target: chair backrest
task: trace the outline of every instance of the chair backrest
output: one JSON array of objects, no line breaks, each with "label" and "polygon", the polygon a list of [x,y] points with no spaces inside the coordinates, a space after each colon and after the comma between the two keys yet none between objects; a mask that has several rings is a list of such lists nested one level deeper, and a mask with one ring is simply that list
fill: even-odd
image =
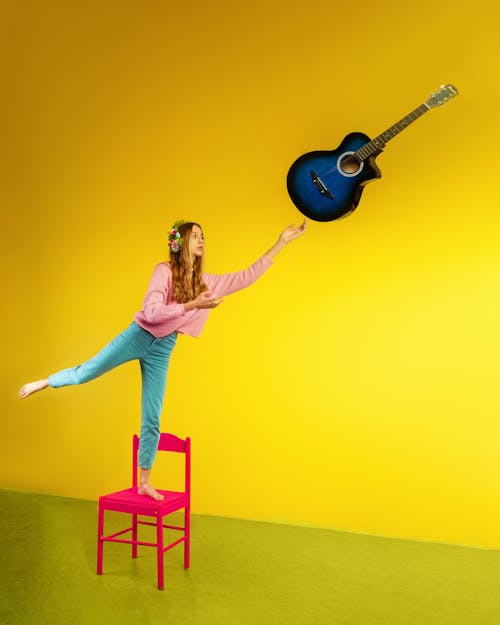
[{"label": "chair backrest", "polygon": [[[158,445],[158,451],[165,451],[185,454],[185,492],[190,493],[191,471],[191,438],[183,439],[169,433],[160,433],[160,437]],[[133,435],[133,446],[132,481],[133,487],[138,487],[138,479],[137,475],[138,469],[138,452],[141,438],[137,435]]]},{"label": "chair backrest", "polygon": [[160,433],[160,439],[158,445],[158,451],[169,451],[182,453],[186,453],[186,440],[180,438],[172,434],[166,433]]}]

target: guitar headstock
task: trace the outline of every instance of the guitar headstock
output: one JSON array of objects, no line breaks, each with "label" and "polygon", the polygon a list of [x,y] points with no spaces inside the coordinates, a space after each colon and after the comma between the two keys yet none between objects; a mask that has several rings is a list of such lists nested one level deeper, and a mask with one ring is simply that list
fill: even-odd
[{"label": "guitar headstock", "polygon": [[439,90],[432,93],[426,103],[430,108],[440,106],[445,103],[449,100],[454,97],[459,93],[457,88],[450,84],[440,86]]}]

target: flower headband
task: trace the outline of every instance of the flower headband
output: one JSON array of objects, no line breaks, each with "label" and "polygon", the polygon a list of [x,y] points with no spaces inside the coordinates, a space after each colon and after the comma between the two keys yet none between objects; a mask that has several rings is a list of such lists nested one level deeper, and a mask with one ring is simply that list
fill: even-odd
[{"label": "flower headband", "polygon": [[168,240],[168,244],[171,251],[175,253],[179,251],[183,243],[183,238],[179,231],[179,227],[187,222],[183,220],[175,222],[169,233]]}]

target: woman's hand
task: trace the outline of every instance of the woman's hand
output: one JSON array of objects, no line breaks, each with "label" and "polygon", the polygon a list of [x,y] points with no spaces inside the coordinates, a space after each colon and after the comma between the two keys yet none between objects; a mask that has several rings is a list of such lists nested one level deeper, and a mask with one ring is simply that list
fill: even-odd
[{"label": "woman's hand", "polygon": [[306,231],[307,225],[305,218],[304,221],[298,226],[291,225],[283,231],[280,235],[280,241],[283,243],[289,243],[298,237]]},{"label": "woman's hand", "polygon": [[277,242],[273,246],[265,255],[270,261],[290,242],[300,236],[305,232],[307,225],[305,219],[299,226],[291,225],[286,228],[280,235]]},{"label": "woman's hand", "polygon": [[205,291],[200,294],[193,300],[183,305],[186,311],[196,309],[210,309],[214,308],[218,306],[223,302],[223,298],[212,298],[211,292]]}]

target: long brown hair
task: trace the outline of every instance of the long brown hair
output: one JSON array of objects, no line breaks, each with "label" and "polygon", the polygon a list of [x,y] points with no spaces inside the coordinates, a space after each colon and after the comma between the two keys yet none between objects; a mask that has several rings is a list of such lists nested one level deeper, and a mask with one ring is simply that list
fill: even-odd
[{"label": "long brown hair", "polygon": [[173,292],[175,300],[180,303],[185,303],[194,299],[201,293],[208,289],[203,280],[203,270],[204,250],[201,256],[194,257],[193,268],[192,272],[190,266],[189,243],[193,227],[196,225],[201,229],[200,225],[194,222],[186,222],[178,227],[179,233],[183,239],[182,245],[179,251],[175,252],[170,248],[170,264],[172,275]]}]

